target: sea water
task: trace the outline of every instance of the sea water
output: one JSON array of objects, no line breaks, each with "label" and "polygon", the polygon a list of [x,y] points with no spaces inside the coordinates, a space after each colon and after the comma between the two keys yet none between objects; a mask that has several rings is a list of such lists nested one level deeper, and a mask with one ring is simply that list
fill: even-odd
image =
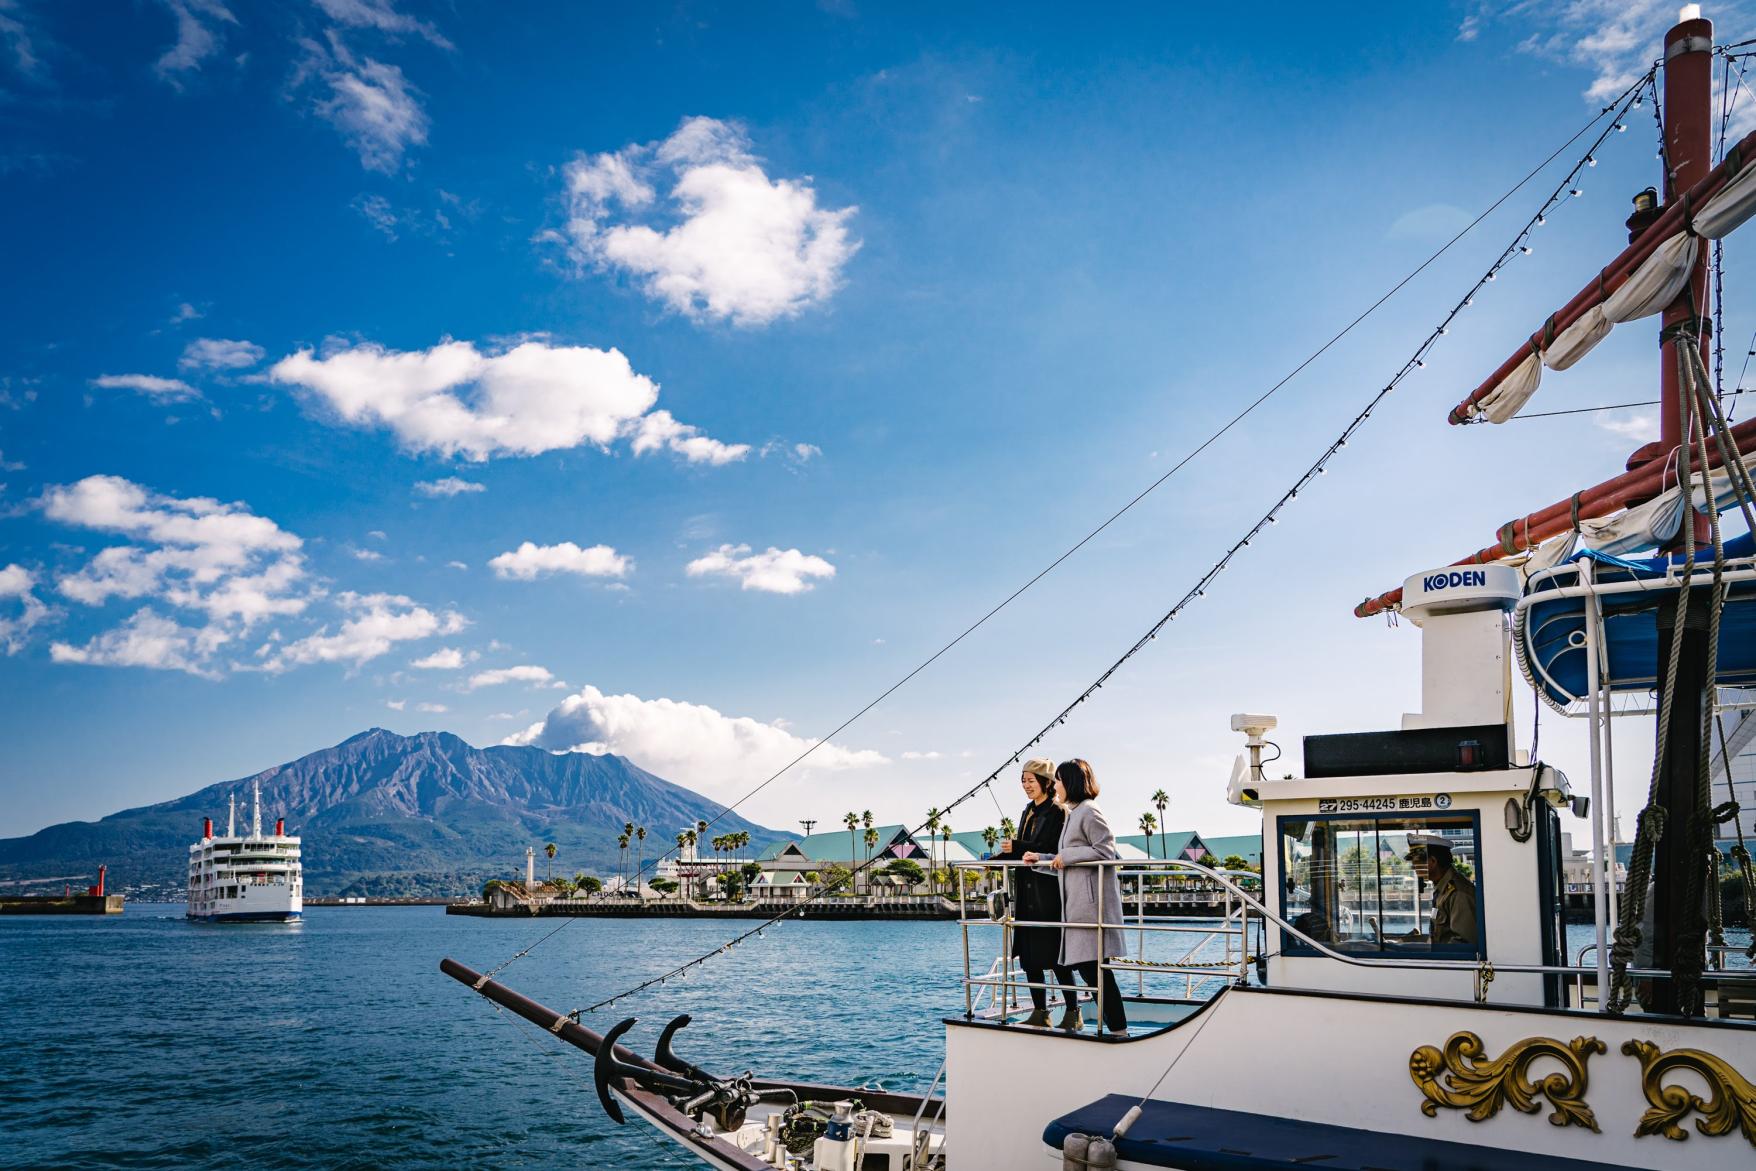
[{"label": "sea water", "polygon": [[[121,917],[0,917],[0,968],[9,983],[0,1031],[0,1166],[26,1168],[472,1168],[695,1168],[701,1166],[636,1120],[619,1128],[595,1101],[589,1057],[481,998],[437,969],[448,955],[482,972],[537,944],[496,978],[558,1011],[576,1010],[700,955],[755,924],[673,919],[486,919],[446,916],[441,908],[309,908],[300,925],[189,924],[178,906],[130,905]],[[624,1042],[647,1054],[666,1020],[686,1012],[694,1018],[674,1043],[678,1053],[713,1071],[920,1092],[928,1086],[943,1058],[942,1018],[963,1013],[961,934],[949,922],[788,922],[675,980],[582,1018],[600,1032],[627,1015],[641,1020]],[[985,970],[999,944],[994,932],[972,932],[974,968]],[[1568,929],[1571,955],[1592,938],[1586,924]]]}]

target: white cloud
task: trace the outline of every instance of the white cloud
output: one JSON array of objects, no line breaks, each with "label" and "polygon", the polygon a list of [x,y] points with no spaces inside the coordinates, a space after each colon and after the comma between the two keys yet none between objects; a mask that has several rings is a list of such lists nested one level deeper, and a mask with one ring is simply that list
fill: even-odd
[{"label": "white cloud", "polygon": [[189,343],[179,361],[179,366],[184,369],[219,369],[230,370],[243,369],[256,365],[265,356],[265,350],[260,346],[245,340],[202,338]]},{"label": "white cloud", "polygon": [[[79,646],[61,642],[50,648],[56,661],[183,670],[208,677],[243,668],[223,656],[230,643],[269,618],[309,620],[309,608],[326,594],[306,578],[301,539],[241,504],[157,494],[118,476],[94,476],[46,490],[39,501],[46,518],[63,524],[124,536],[134,543],[103,547],[75,571],[60,575],[55,586],[63,596],[94,608],[116,599],[147,599],[204,617],[201,626],[185,625],[150,606],[137,610],[129,620]],[[333,634],[327,626],[287,643],[277,630],[256,653],[261,669],[278,670],[301,663],[328,662],[360,663],[384,653],[397,641],[459,631],[466,621],[450,610],[437,614],[399,595],[343,593],[333,599],[345,619]]]},{"label": "white cloud", "polygon": [[407,700],[386,700],[386,707],[395,711],[403,711],[407,705]]},{"label": "white cloud", "polygon": [[0,570],[0,602],[9,603],[16,600],[20,608],[18,614],[8,614],[10,603],[0,610],[0,651],[10,656],[23,648],[25,638],[31,630],[51,615],[52,610],[35,595],[36,579],[34,573],[19,564],[9,564]]},{"label": "white cloud", "polygon": [[447,706],[441,703],[427,702],[422,702],[415,705],[418,711],[430,713],[443,713],[449,710]]},{"label": "white cloud", "polygon": [[689,463],[706,463],[716,466],[745,459],[751,449],[749,444],[727,444],[701,434],[698,428],[676,421],[668,410],[659,409],[641,419],[632,433],[631,451],[637,456],[663,447],[683,456]]},{"label": "white cloud", "polygon": [[452,45],[434,26],[397,10],[391,0],[313,0],[316,6],[328,17],[339,25],[360,29],[368,29],[391,35],[412,34],[421,36],[440,48],[451,49]]},{"label": "white cloud", "polygon": [[560,685],[548,669],[535,665],[520,665],[511,667],[487,670],[471,675],[467,685],[469,690],[512,683],[526,683],[536,686]]},{"label": "white cloud", "polygon": [[122,389],[135,391],[160,402],[175,402],[196,400],[202,397],[199,391],[184,381],[143,374],[110,375],[106,374],[90,380],[91,385],[103,389]]},{"label": "white cloud", "polygon": [[141,609],[120,626],[95,636],[82,647],[55,641],[50,648],[52,660],[59,663],[179,670],[210,679],[219,675],[212,665],[214,627],[199,629],[184,626],[149,609]]},{"label": "white cloud", "polygon": [[455,477],[446,477],[433,481],[420,481],[415,484],[415,490],[422,495],[435,498],[448,498],[463,494],[478,493],[486,491],[485,485]]},{"label": "white cloud", "polygon": [[382,554],[374,550],[363,548],[354,548],[349,551],[351,556],[357,560],[364,562],[378,562],[384,559]]},{"label": "white cloud", "polygon": [[835,572],[834,566],[821,557],[804,554],[798,549],[780,550],[772,546],[761,553],[751,553],[751,546],[724,544],[715,551],[688,563],[686,573],[691,577],[718,576],[739,580],[742,589],[785,594],[801,593],[814,588],[808,578],[832,578]]},{"label": "white cloud", "polygon": [[415,90],[398,67],[369,58],[355,58],[332,29],[325,45],[309,39],[301,41],[305,54],[291,85],[295,91],[316,79],[325,91],[313,100],[313,109],[340,131],[367,169],[393,175],[400,170],[406,150],[426,143],[429,123]]},{"label": "white cloud", "polygon": [[1655,412],[1640,411],[1629,414],[1601,414],[1596,420],[1598,426],[1604,430],[1628,440],[1641,443],[1657,440],[1660,436],[1659,420]]},{"label": "white cloud", "polygon": [[408,448],[482,460],[497,454],[529,455],[591,443],[604,448],[655,402],[659,389],[652,380],[634,372],[620,351],[525,342],[502,354],[484,354],[467,342],[447,341],[424,351],[398,352],[367,344],[336,349],[319,358],[308,349],[284,358],[269,370],[271,380],[312,390],[348,424],[388,426]]},{"label": "white cloud", "polygon": [[46,490],[41,501],[45,516],[61,523],[127,536],[144,544],[112,546],[97,552],[80,571],[60,577],[56,586],[63,595],[94,607],[113,597],[132,598],[154,595],[179,607],[205,611],[210,621],[203,645],[214,646],[228,639],[233,626],[247,627],[266,616],[299,613],[308,599],[294,591],[304,577],[300,539],[240,504],[225,504],[209,498],[179,498],[155,494],[123,478],[99,475]]},{"label": "white cloud", "polygon": [[[1526,34],[1518,49],[1549,60],[1564,62],[1590,71],[1594,77],[1584,92],[1585,100],[1598,105],[1611,101],[1641,77],[1661,53],[1664,33],[1675,23],[1679,7],[1677,0],[1570,0],[1563,4],[1533,4],[1526,0],[1503,0],[1497,3],[1483,3],[1465,19],[1459,31],[1459,40],[1474,40],[1487,21],[1505,18]],[[1740,119],[1734,116],[1733,137],[1743,134],[1735,128]]]},{"label": "white cloud", "polygon": [[460,669],[465,665],[466,657],[459,649],[446,647],[439,649],[424,657],[410,663],[411,668],[431,670],[453,670]]},{"label": "white cloud", "polygon": [[188,302],[180,303],[169,323],[174,326],[203,317],[204,313]]},{"label": "white cloud", "polygon": [[532,580],[541,575],[556,573],[567,573],[589,577],[623,577],[633,565],[629,558],[602,544],[582,548],[570,541],[542,547],[526,540],[515,550],[496,555],[487,564],[501,579]]},{"label": "white cloud", "polygon": [[455,560],[451,560],[446,562],[447,567],[453,569],[466,571],[470,568],[465,562]]},{"label": "white cloud", "polygon": [[35,81],[42,81],[45,77],[45,71],[33,39],[33,31],[24,21],[8,13],[18,13],[22,16],[30,15],[21,11],[16,0],[0,0],[0,42],[4,44],[10,55],[13,67],[21,77]]},{"label": "white cloud", "polygon": [[935,751],[922,752],[918,751],[905,751],[900,754],[901,759],[906,761],[937,760],[942,758],[942,753]]},{"label": "white cloud", "polygon": [[[503,742],[538,746],[554,751],[610,752],[628,757],[659,776],[696,789],[742,790],[754,779],[774,772],[814,744],[773,723],[725,715],[711,707],[665,698],[649,700],[632,695],[606,695],[591,685],[557,705],[541,720]],[[806,762],[804,769],[848,770],[888,764],[889,760],[877,751],[848,749],[832,743],[819,747]]]},{"label": "white cloud", "polygon": [[391,651],[396,643],[422,639],[433,635],[458,633],[468,622],[455,611],[434,612],[402,595],[345,593],[337,597],[338,604],[351,615],[332,634],[327,627],[269,653],[264,668],[275,672],[293,665],[321,662],[342,662],[357,666]]},{"label": "white cloud", "polygon": [[[646,294],[689,316],[747,326],[764,325],[828,300],[841,283],[843,269],[859,247],[846,226],[858,208],[821,209],[810,178],[770,180],[741,128],[709,117],[687,118],[672,136],[658,143],[630,145],[617,152],[577,157],[566,169],[568,220],[565,231],[576,259],[601,269],[625,272],[640,282]],[[657,188],[670,183],[661,216]]]},{"label": "white cloud", "polygon": [[218,0],[162,0],[176,20],[177,40],[155,63],[155,70],[160,78],[180,89],[182,75],[199,70],[203,62],[215,55],[223,48],[222,24],[238,24],[234,15]]},{"label": "white cloud", "polygon": [[1398,217],[1385,232],[1385,237],[1392,240],[1441,241],[1450,239],[1468,226],[1473,218],[1469,212],[1452,204],[1438,203],[1414,209]]}]

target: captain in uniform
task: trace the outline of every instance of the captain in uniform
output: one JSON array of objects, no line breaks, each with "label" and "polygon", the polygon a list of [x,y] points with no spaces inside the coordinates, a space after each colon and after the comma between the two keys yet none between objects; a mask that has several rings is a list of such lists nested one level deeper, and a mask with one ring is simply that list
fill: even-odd
[{"label": "captain in uniform", "polygon": [[1410,861],[1423,864],[1426,879],[1432,889],[1432,911],[1429,936],[1433,946],[1476,946],[1479,938],[1475,884],[1455,867],[1451,843],[1441,835],[1410,835]]}]

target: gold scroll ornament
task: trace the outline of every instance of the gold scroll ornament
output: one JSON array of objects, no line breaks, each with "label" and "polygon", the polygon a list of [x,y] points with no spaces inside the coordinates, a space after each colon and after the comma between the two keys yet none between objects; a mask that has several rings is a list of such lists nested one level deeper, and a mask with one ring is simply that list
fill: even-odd
[{"label": "gold scroll ornament", "polygon": [[[1506,1102],[1522,1113],[1533,1114],[1541,1109],[1535,1099],[1540,1093],[1553,1109],[1548,1121],[1557,1126],[1578,1125],[1599,1132],[1595,1116],[1584,1100],[1588,1082],[1586,1063],[1591,1054],[1606,1052],[1605,1043],[1594,1037],[1578,1037],[1565,1044],[1553,1039],[1538,1037],[1518,1041],[1497,1059],[1485,1060],[1482,1038],[1472,1032],[1460,1031],[1447,1040],[1442,1051],[1429,1045],[1417,1048],[1409,1058],[1410,1076],[1426,1097],[1420,1108],[1428,1117],[1436,1117],[1438,1108],[1466,1109],[1469,1120],[1479,1122],[1495,1116]],[[1530,1064],[1544,1057],[1560,1062],[1564,1072],[1553,1072],[1533,1084],[1529,1074]]]},{"label": "gold scroll ornament", "polygon": [[[1701,1115],[1694,1125],[1703,1136],[1723,1136],[1737,1127],[1751,1144],[1756,1145],[1756,1088],[1721,1058],[1697,1049],[1661,1050],[1654,1042],[1630,1040],[1621,1045],[1622,1053],[1639,1058],[1643,1093],[1651,1106],[1642,1116],[1635,1132],[1636,1137],[1659,1133],[1672,1140],[1685,1140],[1690,1136],[1677,1123],[1693,1110]],[[1706,1101],[1682,1086],[1661,1084],[1665,1075],[1674,1071],[1688,1071],[1702,1078],[1711,1090],[1711,1099]]]}]

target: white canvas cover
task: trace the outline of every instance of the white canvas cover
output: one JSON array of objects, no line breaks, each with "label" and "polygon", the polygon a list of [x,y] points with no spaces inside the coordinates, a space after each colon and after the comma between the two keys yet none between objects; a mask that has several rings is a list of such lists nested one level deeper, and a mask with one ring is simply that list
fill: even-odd
[{"label": "white canvas cover", "polygon": [[1699,248],[1699,239],[1686,233],[1680,233],[1663,242],[1635,271],[1625,283],[1606,298],[1602,306],[1606,319],[1613,323],[1621,323],[1658,313],[1671,303],[1683,289]]},{"label": "white canvas cover", "polygon": [[1613,323],[1606,317],[1603,306],[1594,306],[1558,335],[1550,347],[1542,352],[1542,363],[1550,369],[1565,370],[1574,364],[1610,333]]},{"label": "white canvas cover", "polygon": [[1514,417],[1535,392],[1540,384],[1542,369],[1541,356],[1533,352],[1477,404],[1477,411],[1491,422],[1502,423]]},{"label": "white canvas cover", "polygon": [[1694,214],[1692,226],[1697,233],[1711,239],[1721,239],[1756,215],[1756,166],[1747,166]]},{"label": "white canvas cover", "polygon": [[[1564,533],[1539,545],[1520,567],[1526,576],[1564,561],[1581,547],[1614,556],[1623,556],[1659,547],[1674,538],[1679,531],[1684,509],[1681,486],[1676,486],[1644,504],[1602,518],[1582,519],[1577,532]],[[1737,492],[1729,471],[1721,467],[1712,474],[1713,507],[1721,513],[1737,505]],[[1701,487],[1698,482],[1694,487],[1698,498],[1695,510],[1706,514],[1707,502],[1700,499]],[[1745,456],[1745,467],[1756,473],[1756,457]],[[1699,550],[1698,556],[1706,557],[1707,550]]]}]

